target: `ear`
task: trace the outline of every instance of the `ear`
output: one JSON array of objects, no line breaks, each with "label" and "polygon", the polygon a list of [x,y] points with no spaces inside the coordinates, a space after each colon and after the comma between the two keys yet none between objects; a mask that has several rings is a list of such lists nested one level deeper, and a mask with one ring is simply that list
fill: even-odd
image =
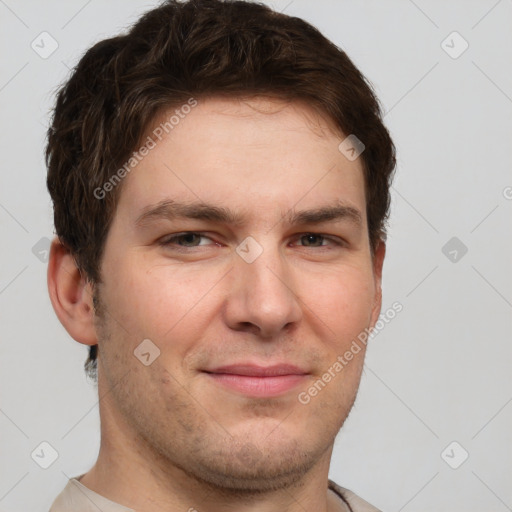
[{"label": "ear", "polygon": [[375,325],[378,320],[381,311],[382,301],[382,272],[386,249],[385,241],[379,241],[375,249],[372,262],[373,269],[375,293],[374,296],[374,303],[371,316],[371,328]]},{"label": "ear", "polygon": [[55,312],[60,321],[72,338],[81,343],[88,345],[98,344],[94,322],[94,313],[92,293],[92,287],[90,283],[86,283],[85,277],[82,277],[73,257],[67,248],[56,237],[52,242],[50,251],[47,278],[49,294]]}]

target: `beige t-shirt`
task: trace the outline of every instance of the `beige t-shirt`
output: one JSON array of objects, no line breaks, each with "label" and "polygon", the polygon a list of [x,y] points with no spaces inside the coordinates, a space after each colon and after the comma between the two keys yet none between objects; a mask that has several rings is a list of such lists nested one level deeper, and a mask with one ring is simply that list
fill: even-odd
[{"label": "beige t-shirt", "polygon": [[[66,486],[53,503],[49,512],[135,512],[134,510],[114,502],[89,489],[78,480],[84,475],[80,475],[69,480]],[[330,480],[328,482],[328,488],[335,492],[340,498],[346,512],[380,512],[380,511],[359,497],[351,491],[341,487]]]}]

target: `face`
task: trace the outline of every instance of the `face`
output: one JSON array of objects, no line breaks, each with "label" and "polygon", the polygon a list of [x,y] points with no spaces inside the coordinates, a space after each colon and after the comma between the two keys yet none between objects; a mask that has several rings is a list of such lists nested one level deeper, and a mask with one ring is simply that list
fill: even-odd
[{"label": "face", "polygon": [[[133,446],[170,467],[177,467],[197,479],[226,489],[276,488],[298,480],[305,472],[329,459],[333,443],[356,397],[364,356],[364,348],[326,383],[324,376],[362,331],[374,324],[380,311],[380,273],[383,245],[372,259],[368,238],[362,161],[349,161],[337,148],[344,137],[333,132],[328,122],[306,106],[254,98],[249,101],[210,99],[199,102],[126,177],[102,258],[100,298],[106,313],[96,326],[99,343],[99,386],[111,390],[102,404],[106,416],[115,417]],[[307,391],[321,378],[316,393]]]}]

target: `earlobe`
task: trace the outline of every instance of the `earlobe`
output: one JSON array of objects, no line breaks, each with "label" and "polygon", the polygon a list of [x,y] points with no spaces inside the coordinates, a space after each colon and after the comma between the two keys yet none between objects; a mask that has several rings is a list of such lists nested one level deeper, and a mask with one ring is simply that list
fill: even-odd
[{"label": "earlobe", "polygon": [[76,341],[88,345],[98,344],[94,322],[94,314],[91,284],[82,276],[76,265],[73,257],[67,248],[56,237],[52,242],[50,252],[47,276],[48,289],[51,302],[59,320],[67,331]]}]

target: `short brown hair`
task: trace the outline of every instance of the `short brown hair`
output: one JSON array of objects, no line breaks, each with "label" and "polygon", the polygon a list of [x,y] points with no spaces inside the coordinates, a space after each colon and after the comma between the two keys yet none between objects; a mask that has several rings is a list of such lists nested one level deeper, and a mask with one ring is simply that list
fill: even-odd
[{"label": "short brown hair", "polygon": [[[169,0],[142,16],[127,33],[98,42],[85,53],[58,94],[48,135],[46,161],[48,169],[47,184],[54,206],[54,222],[57,235],[74,257],[78,267],[93,284],[101,283],[100,266],[104,245],[122,187],[122,183],[99,200],[94,192],[105,184],[136,149],[149,125],[162,110],[186,103],[191,97],[200,99],[211,96],[236,97],[263,94],[287,100],[303,100],[331,119],[343,134],[353,134],[364,143],[365,149],[361,156],[364,168],[369,236],[372,249],[385,237],[385,225],[389,210],[391,181],[395,165],[395,147],[383,123],[380,106],[371,86],[345,53],[304,20],[276,12],[263,4],[237,0],[190,0],[182,2]],[[90,376],[95,376],[97,348],[92,346],[85,366]]]}]

